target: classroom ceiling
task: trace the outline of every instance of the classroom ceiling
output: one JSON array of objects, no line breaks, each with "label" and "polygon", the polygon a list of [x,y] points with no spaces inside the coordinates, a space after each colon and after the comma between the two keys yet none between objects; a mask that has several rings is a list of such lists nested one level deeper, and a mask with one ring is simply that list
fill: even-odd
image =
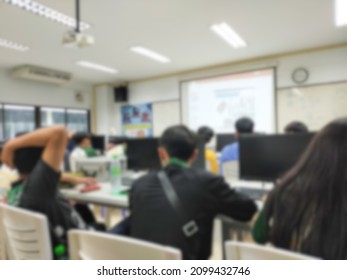
[{"label": "classroom ceiling", "polygon": [[[62,46],[62,36],[69,29],[65,26],[0,1],[0,37],[29,46],[30,50],[26,52],[19,52],[0,47],[0,68],[10,69],[21,64],[33,64],[71,72],[76,81],[93,84],[134,80],[167,74],[279,53],[342,43],[347,42],[347,26],[336,28],[334,22],[334,0],[153,0],[82,0],[82,20],[93,25],[86,33],[93,35],[97,41],[94,46],[83,49],[69,49]],[[226,22],[232,26],[248,44],[247,48],[233,49],[210,30],[211,24]],[[172,63],[162,64],[129,51],[129,48],[136,45],[142,45],[171,58]],[[40,3],[72,16],[74,15],[74,0],[36,0]],[[108,66],[119,70],[118,74],[109,74],[86,69],[76,66],[75,61],[84,60]]]}]

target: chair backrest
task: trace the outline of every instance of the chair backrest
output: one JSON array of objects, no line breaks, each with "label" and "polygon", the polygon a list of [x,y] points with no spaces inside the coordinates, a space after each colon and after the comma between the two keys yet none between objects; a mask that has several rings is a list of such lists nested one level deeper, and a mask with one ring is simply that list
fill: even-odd
[{"label": "chair backrest", "polygon": [[44,215],[4,204],[0,204],[0,232],[3,233],[6,244],[7,251],[9,259],[13,259],[17,260],[21,259],[40,260],[47,260],[52,259],[52,252],[49,232],[47,219]]},{"label": "chair backrest", "polygon": [[103,233],[79,230],[72,230],[68,232],[70,259],[76,260],[178,260],[182,258],[180,250],[170,247],[159,245],[153,243],[147,242],[132,238]]},{"label": "chair backrest", "polygon": [[239,179],[239,161],[227,161],[229,162],[225,162],[222,164],[223,174],[227,181],[238,181]]},{"label": "chair backrest", "polygon": [[241,242],[233,241],[227,241],[225,245],[226,254],[227,260],[314,260],[318,258],[310,256],[281,249],[260,245]]},{"label": "chair backrest", "polygon": [[[1,219],[0,221],[0,260],[4,260],[7,259],[6,245],[5,240],[5,232],[3,227],[2,224]],[[1,214],[0,215],[0,220],[1,218]],[[0,211],[1,212],[1,209]]]}]

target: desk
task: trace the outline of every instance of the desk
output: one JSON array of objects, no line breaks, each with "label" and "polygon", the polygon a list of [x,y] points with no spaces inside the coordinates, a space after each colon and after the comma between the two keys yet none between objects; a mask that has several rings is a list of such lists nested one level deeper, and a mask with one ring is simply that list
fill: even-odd
[{"label": "desk", "polygon": [[[99,183],[102,189],[85,193],[81,193],[79,190],[73,189],[62,189],[61,191],[64,196],[68,199],[74,200],[78,202],[85,203],[89,203],[104,206],[116,208],[129,208],[128,198],[128,194],[114,194],[116,195],[111,194],[111,183]],[[124,187],[125,189],[129,187]]]},{"label": "desk", "polygon": [[[101,189],[99,190],[86,193],[82,193],[75,189],[64,189],[60,191],[66,196],[64,197],[83,203],[87,203],[110,207],[113,208],[129,208],[128,195],[126,194],[121,194],[111,195],[111,187],[110,183],[100,183]],[[239,222],[229,217],[222,215],[216,217],[221,220],[222,224],[222,248],[223,256],[225,259],[224,245],[225,241],[229,240],[231,233],[236,235],[237,240],[243,240],[243,232],[250,231],[251,227],[250,223]],[[251,187],[262,186],[258,183],[240,181],[238,182],[233,182],[232,185],[236,187]],[[110,226],[110,212],[109,209],[106,213],[106,225]],[[260,201],[256,201],[259,210],[263,207],[263,203]],[[267,186],[268,189],[272,186]]]},{"label": "desk", "polygon": [[[98,190],[84,193],[82,193],[78,190],[74,189],[62,189],[61,192],[66,198],[82,203],[90,204],[94,204],[107,207],[105,213],[105,223],[107,228],[111,227],[111,208],[129,208],[128,196],[127,193],[121,194],[111,194],[111,183],[99,183],[102,189]],[[129,187],[122,187],[122,189],[129,189]]]},{"label": "desk", "polygon": [[[229,240],[235,236],[237,241],[243,241],[244,237],[244,233],[251,232],[252,226],[250,222],[240,222],[233,219],[227,216],[221,215],[217,217],[221,220],[222,234],[222,245],[223,259],[226,259],[225,250],[225,241]],[[234,180],[228,180],[228,182],[232,187],[241,189],[244,188],[260,189],[266,191],[271,191],[274,185],[273,183],[267,183],[250,181]],[[264,204],[263,200],[255,200],[259,212],[263,208]]]}]

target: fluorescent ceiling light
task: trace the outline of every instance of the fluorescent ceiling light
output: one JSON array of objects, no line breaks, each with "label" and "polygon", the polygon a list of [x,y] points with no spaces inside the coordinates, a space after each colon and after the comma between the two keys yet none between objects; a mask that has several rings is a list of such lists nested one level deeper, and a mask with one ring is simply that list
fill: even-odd
[{"label": "fluorescent ceiling light", "polygon": [[153,51],[140,46],[134,46],[136,47],[131,47],[130,50],[134,52],[148,57],[154,60],[158,61],[162,63],[168,63],[172,61],[168,58],[160,54]]},{"label": "fluorescent ceiling light", "polygon": [[24,52],[29,50],[29,47],[25,46],[21,44],[17,43],[4,39],[0,38],[0,46],[3,47],[18,51],[20,51]]},{"label": "fluorescent ceiling light", "polygon": [[[76,27],[76,19],[46,6],[34,1],[28,0],[2,0],[6,3],[11,4],[15,6],[23,9],[33,13],[59,23],[66,26],[72,27]],[[80,22],[80,29],[83,30],[90,28],[90,25],[84,22]]]},{"label": "fluorescent ceiling light", "polygon": [[233,47],[236,48],[246,47],[247,45],[245,41],[226,23],[219,23],[221,24],[216,24],[211,26],[211,30],[213,31],[223,39],[229,44]]},{"label": "fluorescent ceiling light", "polygon": [[341,27],[342,26],[347,25],[347,0],[335,0],[335,23],[337,27]]},{"label": "fluorescent ceiling light", "polygon": [[80,61],[76,63],[79,66],[92,69],[95,70],[109,73],[114,74],[118,73],[119,72],[115,69],[105,66],[90,62],[86,61]]}]

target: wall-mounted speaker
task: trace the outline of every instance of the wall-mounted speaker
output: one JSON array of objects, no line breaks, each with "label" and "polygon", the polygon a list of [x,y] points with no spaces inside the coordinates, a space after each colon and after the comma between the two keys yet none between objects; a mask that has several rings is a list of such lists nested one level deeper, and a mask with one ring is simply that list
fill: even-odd
[{"label": "wall-mounted speaker", "polygon": [[119,86],[114,88],[114,96],[115,102],[127,102],[128,100],[128,90],[126,86]]}]

